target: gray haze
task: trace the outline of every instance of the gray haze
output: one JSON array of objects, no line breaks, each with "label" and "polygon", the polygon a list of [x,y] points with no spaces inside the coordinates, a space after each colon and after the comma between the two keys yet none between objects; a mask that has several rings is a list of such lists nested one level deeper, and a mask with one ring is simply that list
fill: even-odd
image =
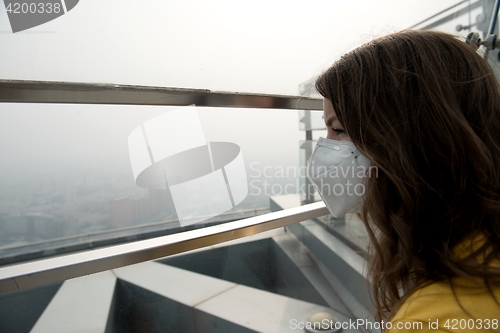
[{"label": "gray haze", "polygon": [[[453,4],[457,0],[381,1],[221,1],[175,1],[83,0],[70,12],[45,24],[23,32],[12,34],[4,7],[0,7],[0,79],[113,83],[278,94],[297,94],[299,84],[315,76],[345,52],[375,37],[406,28]],[[0,104],[0,248],[9,246],[166,220],[175,221],[176,217],[165,194],[140,188],[135,185],[128,154],[127,139],[132,130],[145,121],[172,109],[167,107],[87,105],[13,104]],[[286,190],[298,190],[305,161],[299,146],[305,135],[299,128],[299,111],[205,108],[198,112],[207,141],[232,141],[240,146],[249,179],[249,195],[235,210],[269,207],[269,194],[283,194],[284,185],[294,184]],[[271,193],[265,192],[268,185],[277,185]],[[452,31],[456,22],[452,22],[445,28]],[[461,17],[459,23],[469,23]],[[318,131],[314,136],[324,135]]]},{"label": "gray haze", "polygon": [[68,13],[59,18],[24,32],[12,35],[5,10],[0,8],[0,78],[112,83],[199,88],[216,90],[290,94],[296,94],[298,84],[308,79],[346,51],[375,37],[406,28],[457,2],[453,0],[384,1],[360,0],[269,1],[265,0],[247,1],[216,0],[210,1],[176,1],[84,0]]}]

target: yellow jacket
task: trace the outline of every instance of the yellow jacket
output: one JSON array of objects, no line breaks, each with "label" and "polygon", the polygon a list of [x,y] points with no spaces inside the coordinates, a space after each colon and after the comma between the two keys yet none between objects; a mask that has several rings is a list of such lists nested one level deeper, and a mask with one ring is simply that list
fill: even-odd
[{"label": "yellow jacket", "polygon": [[[486,288],[470,287],[471,283],[460,278],[453,280],[462,286],[454,286],[454,292],[448,283],[442,282],[433,283],[418,290],[408,297],[391,321],[393,327],[386,331],[390,333],[403,332],[432,332],[436,333],[443,332],[500,332],[500,288],[493,289],[496,301]],[[456,250],[462,255],[482,244],[484,240],[476,237],[473,241]],[[498,261],[492,265],[497,266]]]},{"label": "yellow jacket", "polygon": [[405,301],[391,322],[393,328],[388,330],[389,333],[402,332],[475,332],[479,331],[500,332],[500,287],[494,291],[498,304],[485,288],[475,290],[455,287],[456,299],[449,284],[445,283],[435,283],[417,290]]}]

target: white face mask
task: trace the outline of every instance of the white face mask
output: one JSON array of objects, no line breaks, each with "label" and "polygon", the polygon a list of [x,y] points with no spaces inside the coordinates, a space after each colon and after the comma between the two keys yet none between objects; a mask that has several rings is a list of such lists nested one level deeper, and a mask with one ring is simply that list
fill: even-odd
[{"label": "white face mask", "polygon": [[335,217],[341,217],[348,213],[354,213],[360,208],[363,202],[363,196],[365,192],[365,180],[368,176],[369,168],[372,162],[359,152],[352,142],[348,141],[340,141],[323,138],[319,138],[316,146],[308,162],[307,169],[307,176],[316,188],[331,214]]}]

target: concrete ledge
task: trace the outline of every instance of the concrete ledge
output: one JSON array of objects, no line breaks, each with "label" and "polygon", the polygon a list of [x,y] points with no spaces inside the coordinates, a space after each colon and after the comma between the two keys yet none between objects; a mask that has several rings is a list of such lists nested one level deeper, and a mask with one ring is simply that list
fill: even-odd
[{"label": "concrete ledge", "polygon": [[30,333],[44,333],[48,332],[55,333],[61,332],[62,333],[70,332],[79,333],[101,333],[105,331],[110,307],[112,301],[116,277],[109,271],[65,281],[33,327]]}]

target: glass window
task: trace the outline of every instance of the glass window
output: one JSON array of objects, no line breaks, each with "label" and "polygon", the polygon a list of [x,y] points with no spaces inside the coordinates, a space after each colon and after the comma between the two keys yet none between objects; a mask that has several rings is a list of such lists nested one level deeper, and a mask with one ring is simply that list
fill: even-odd
[{"label": "glass window", "polygon": [[[269,197],[300,193],[301,177],[305,176],[305,167],[300,167],[298,146],[303,134],[299,130],[299,112],[294,110],[131,106],[24,104],[2,104],[0,115],[0,152],[2,159],[0,174],[0,255],[6,263],[21,259],[26,259],[153,237],[253,216],[269,212]],[[159,165],[160,174],[155,169]]]}]

